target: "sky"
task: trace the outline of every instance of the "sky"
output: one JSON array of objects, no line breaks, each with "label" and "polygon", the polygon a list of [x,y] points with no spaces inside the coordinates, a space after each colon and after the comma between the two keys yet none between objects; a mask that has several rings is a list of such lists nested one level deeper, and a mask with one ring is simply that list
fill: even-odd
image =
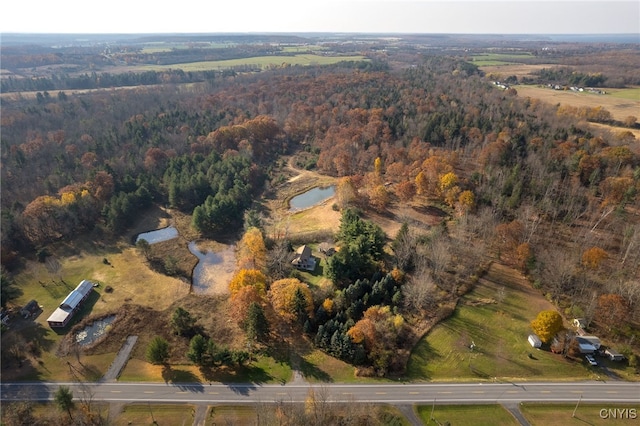
[{"label": "sky", "polygon": [[207,0],[152,1],[148,0],[115,0],[96,2],[73,0],[7,0],[3,2],[0,22],[0,33],[141,33],[300,32],[448,33],[481,34],[640,34],[640,1],[574,0],[521,0],[499,1],[477,0]]}]

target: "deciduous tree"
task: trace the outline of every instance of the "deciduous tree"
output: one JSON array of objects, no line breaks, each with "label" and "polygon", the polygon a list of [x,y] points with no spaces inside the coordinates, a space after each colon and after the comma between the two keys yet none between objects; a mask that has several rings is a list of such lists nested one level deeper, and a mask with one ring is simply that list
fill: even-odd
[{"label": "deciduous tree", "polygon": [[256,269],[241,269],[234,275],[229,283],[229,289],[232,296],[234,296],[242,287],[249,286],[253,286],[260,295],[266,294],[266,289],[267,277],[260,271]]},{"label": "deciduous tree", "polygon": [[585,267],[589,269],[594,270],[598,269],[601,264],[608,256],[606,251],[599,247],[594,246],[584,251],[582,255],[582,263]]},{"label": "deciduous tree", "polygon": [[597,322],[609,330],[612,331],[620,327],[628,321],[628,317],[630,313],[630,309],[628,301],[618,294],[603,294],[598,298],[595,318]]},{"label": "deciduous tree", "polygon": [[539,337],[542,342],[546,343],[550,342],[559,331],[563,329],[563,320],[561,315],[557,311],[548,310],[544,311],[541,311],[534,320],[530,324],[535,334]]},{"label": "deciduous tree", "polygon": [[289,278],[276,281],[270,286],[269,295],[272,304],[277,313],[284,318],[290,321],[298,320],[303,322],[307,318],[313,316],[314,307],[312,294],[308,286],[296,278]]}]

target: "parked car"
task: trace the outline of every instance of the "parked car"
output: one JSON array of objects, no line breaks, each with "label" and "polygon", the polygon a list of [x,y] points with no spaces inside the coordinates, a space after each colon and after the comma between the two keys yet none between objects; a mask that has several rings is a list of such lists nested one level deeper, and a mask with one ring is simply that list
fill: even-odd
[{"label": "parked car", "polygon": [[592,366],[596,366],[598,365],[595,359],[592,355],[585,355],[585,358],[588,363]]}]

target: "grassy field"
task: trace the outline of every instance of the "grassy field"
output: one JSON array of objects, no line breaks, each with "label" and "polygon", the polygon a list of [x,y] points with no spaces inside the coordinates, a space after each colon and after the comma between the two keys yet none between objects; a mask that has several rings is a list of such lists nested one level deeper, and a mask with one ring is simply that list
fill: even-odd
[{"label": "grassy field", "polygon": [[[632,100],[640,103],[640,87],[634,87],[636,88],[614,89],[609,89],[608,92],[610,96],[618,98]],[[636,114],[640,114],[640,110],[636,110]]]},{"label": "grassy field", "polygon": [[[529,287],[525,279],[516,271],[498,264],[493,264],[486,276],[482,278],[474,290],[462,298],[453,316],[437,326],[415,346],[408,365],[408,377],[417,380],[447,381],[454,379],[460,381],[530,380],[594,379],[596,375],[581,362],[575,362],[543,350],[533,350],[526,340],[531,331],[529,324],[541,310],[554,309],[551,304]],[[533,354],[533,359],[528,357],[529,352]],[[475,349],[469,349],[473,342]]]},{"label": "grassy field", "polygon": [[[435,407],[426,405],[416,407],[419,418],[423,421],[424,425],[441,425],[447,422],[451,425],[467,425],[472,424],[475,426],[498,426],[517,425],[519,424],[513,416],[500,405],[456,405],[448,406],[436,405]],[[559,423],[551,422],[547,424],[561,424]]]},{"label": "grassy field", "polygon": [[203,370],[193,365],[173,365],[168,369],[158,365],[153,365],[138,359],[130,359],[119,378],[121,381],[152,382],[162,381],[176,383],[239,382],[264,383],[284,383],[291,379],[292,371],[289,364],[277,361],[270,357],[262,356],[257,356],[253,362],[244,368],[235,371],[222,368],[218,368],[210,370]]},{"label": "grassy field", "polygon": [[[532,426],[541,426],[553,424],[564,425],[619,425],[619,426],[637,424],[640,417],[640,406],[604,403],[602,404],[578,404],[578,408],[576,409],[576,404],[547,404],[525,403],[520,405],[520,410]],[[619,418],[613,418],[613,412],[606,411],[601,413],[602,409],[606,410],[613,409],[620,409],[624,411],[616,413]],[[635,409],[635,416],[629,411],[624,410]],[[571,417],[575,409],[576,410],[575,417]]]},{"label": "grassy field", "polygon": [[252,406],[211,406],[206,418],[205,426],[224,425],[246,425],[255,424],[257,415],[256,407]]},{"label": "grassy field", "polygon": [[137,404],[129,404],[124,407],[122,411],[115,420],[111,424],[116,426],[125,425],[150,425],[154,424],[179,425],[192,425],[195,411],[194,405],[175,405]]},{"label": "grassy field", "polygon": [[325,56],[309,54],[301,54],[292,56],[263,56],[246,58],[229,60],[213,61],[206,61],[189,63],[165,65],[151,65],[140,68],[146,70],[160,71],[166,69],[181,69],[186,72],[191,71],[200,71],[226,69],[245,65],[252,66],[257,66],[261,68],[265,68],[273,66],[282,66],[283,64],[308,66],[313,65],[329,65],[344,61],[361,61],[367,59],[363,56]]},{"label": "grassy field", "polygon": [[640,88],[618,89],[605,89],[608,94],[602,95],[585,92],[580,92],[553,90],[542,86],[526,85],[515,86],[519,96],[537,98],[545,102],[552,104],[564,104],[579,107],[595,107],[600,106],[609,111],[615,120],[623,121],[627,117],[631,115],[638,116],[640,109]]},{"label": "grassy field", "polygon": [[528,52],[518,53],[520,54],[513,53],[509,54],[497,53],[492,53],[476,55],[472,56],[472,63],[480,67],[485,66],[492,66],[512,64],[516,63],[520,63],[523,58],[527,58],[532,57],[532,54]]}]

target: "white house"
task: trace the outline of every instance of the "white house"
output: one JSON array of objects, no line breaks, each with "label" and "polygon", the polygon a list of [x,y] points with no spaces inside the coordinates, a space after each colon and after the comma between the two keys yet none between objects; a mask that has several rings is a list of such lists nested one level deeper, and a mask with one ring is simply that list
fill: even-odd
[{"label": "white house", "polygon": [[308,246],[304,245],[296,249],[296,254],[295,258],[291,262],[294,267],[301,270],[314,271],[316,264],[316,259],[311,255],[311,250]]}]

